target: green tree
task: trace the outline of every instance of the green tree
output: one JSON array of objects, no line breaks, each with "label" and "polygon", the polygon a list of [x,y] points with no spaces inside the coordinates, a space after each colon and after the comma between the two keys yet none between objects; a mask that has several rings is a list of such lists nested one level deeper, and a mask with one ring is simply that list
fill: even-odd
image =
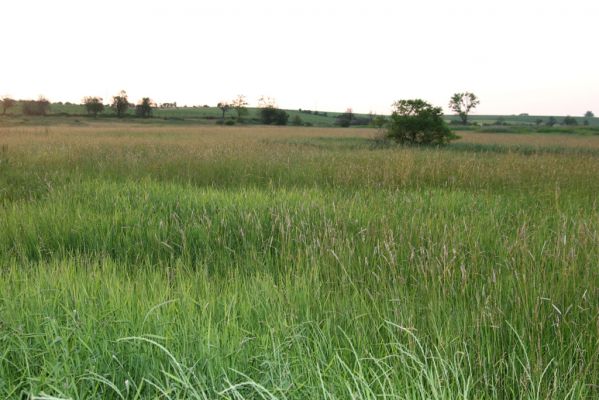
[{"label": "green tree", "polygon": [[91,97],[86,97],[83,99],[83,103],[85,107],[87,112],[89,115],[93,115],[94,118],[96,118],[98,113],[100,113],[104,111],[104,104],[102,103],[102,99],[103,98],[90,96]]},{"label": "green tree", "polygon": [[578,124],[577,120],[573,117],[569,116],[566,116],[563,120],[563,124],[566,125],[571,126],[578,125]]},{"label": "green tree", "polygon": [[387,131],[387,137],[401,144],[420,145],[441,145],[449,143],[449,141],[456,138],[448,127],[443,118],[443,113],[441,107],[435,107],[425,101],[418,99],[411,100],[402,100],[398,101],[393,104],[394,110],[390,118]]},{"label": "green tree", "polygon": [[126,92],[123,89],[119,94],[113,97],[112,107],[116,113],[118,118],[122,118],[126,113],[129,107],[128,97]]},{"label": "green tree", "polygon": [[594,113],[591,111],[587,111],[584,116],[586,118],[592,118],[594,117]]},{"label": "green tree", "polygon": [[2,115],[6,115],[7,110],[15,106],[17,101],[7,96],[0,101],[0,102],[3,110]]},{"label": "green tree", "polygon": [[262,123],[269,125],[273,124],[276,125],[287,125],[287,123],[289,118],[289,114],[283,110],[277,108],[271,107],[260,108],[260,118]]},{"label": "green tree", "polygon": [[248,103],[244,95],[238,95],[231,103],[231,107],[236,110],[237,116],[237,121],[241,123],[243,116],[247,115],[248,112],[247,107]]},{"label": "green tree", "polygon": [[155,109],[156,104],[148,97],[144,97],[141,101],[136,107],[136,112],[137,116],[144,118],[148,118],[151,117],[154,107]]},{"label": "green tree", "polygon": [[336,117],[335,124],[341,127],[349,127],[352,123],[354,119],[354,115],[353,110],[352,108],[347,108],[345,113],[341,114],[340,114]]},{"label": "green tree", "polygon": [[286,125],[289,118],[289,114],[283,110],[279,109],[276,102],[273,98],[265,96],[261,96],[258,102],[260,119],[263,124],[272,125],[270,124],[281,125]]},{"label": "green tree", "polygon": [[222,114],[221,119],[221,123],[224,124],[225,119],[225,115],[227,111],[231,108],[231,106],[228,102],[224,101],[222,101],[217,104],[217,107],[221,110]]},{"label": "green tree", "polygon": [[371,125],[374,127],[378,129],[382,129],[387,123],[387,119],[383,116],[377,115],[375,115],[372,120]]},{"label": "green tree", "polygon": [[551,116],[552,117],[549,117],[547,122],[546,123],[547,126],[552,127],[556,124],[557,124],[557,121],[555,117]]},{"label": "green tree", "polygon": [[453,111],[460,117],[463,124],[466,125],[468,124],[468,116],[471,110],[477,107],[480,103],[479,99],[473,93],[467,92],[462,93],[455,93],[451,98],[449,104],[449,108]]}]

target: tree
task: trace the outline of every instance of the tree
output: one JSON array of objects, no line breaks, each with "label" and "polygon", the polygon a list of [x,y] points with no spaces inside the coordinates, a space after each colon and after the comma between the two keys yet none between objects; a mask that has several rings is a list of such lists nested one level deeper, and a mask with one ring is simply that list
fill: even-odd
[{"label": "tree", "polygon": [[287,123],[289,118],[289,114],[283,110],[277,108],[271,107],[260,108],[260,118],[262,123],[269,125],[273,124],[276,125],[287,125]]},{"label": "tree", "polygon": [[113,96],[112,108],[114,109],[116,113],[118,118],[122,118],[126,113],[129,107],[128,97],[126,91],[122,90],[117,96]]},{"label": "tree", "polygon": [[380,130],[381,129],[386,125],[387,121],[387,119],[383,116],[375,115],[371,123],[372,126]]},{"label": "tree", "polygon": [[13,99],[7,96],[0,101],[0,102],[2,106],[2,111],[3,109],[2,115],[6,115],[6,111],[16,105],[16,100]]},{"label": "tree", "polygon": [[470,111],[478,106],[480,102],[476,96],[472,93],[468,92],[462,93],[457,93],[452,96],[449,103],[449,108],[457,114],[461,119],[463,124],[467,126],[468,120],[468,115]]},{"label": "tree", "polygon": [[543,119],[539,118],[537,118],[535,122],[537,127],[538,127],[544,122]]},{"label": "tree", "polygon": [[258,101],[258,105],[260,109],[259,113],[261,122],[268,125],[272,124],[279,125],[286,125],[289,118],[289,114],[283,110],[279,109],[276,102],[274,98],[269,97],[265,96],[261,96]]},{"label": "tree", "polygon": [[222,101],[217,104],[218,109],[219,107],[222,113],[221,122],[223,124],[224,124],[225,118],[225,114],[231,107],[229,103],[225,101]]},{"label": "tree", "polygon": [[239,122],[241,122],[243,116],[248,114],[247,107],[248,103],[244,95],[238,95],[236,99],[234,99],[231,103],[232,108],[236,109],[238,123]]},{"label": "tree", "polygon": [[41,96],[36,100],[31,100],[23,102],[23,114],[28,115],[46,115],[50,108],[50,103],[47,99]]},{"label": "tree", "polygon": [[443,119],[443,113],[441,107],[435,107],[425,101],[418,99],[412,100],[403,100],[397,101],[393,104],[394,110],[390,118],[387,131],[387,137],[401,144],[422,145],[441,145],[449,143],[449,141],[456,138]]},{"label": "tree", "polygon": [[336,117],[335,124],[341,127],[349,127],[352,123],[354,119],[354,115],[353,110],[352,108],[347,108],[345,113],[341,114],[340,114]]},{"label": "tree", "polygon": [[591,111],[587,111],[584,116],[586,118],[592,118],[594,117],[594,113]]},{"label": "tree", "polygon": [[552,117],[549,117],[547,122],[546,125],[550,127],[553,127],[556,123],[557,125],[557,121],[555,117],[551,116]]},{"label": "tree", "polygon": [[100,113],[104,111],[104,105],[102,102],[102,98],[98,97],[85,97],[83,100],[84,105],[88,114],[94,116],[92,117],[96,118],[98,113]]},{"label": "tree", "polygon": [[577,120],[573,117],[569,116],[566,116],[563,120],[563,124],[566,125],[571,126],[578,125],[578,124]]},{"label": "tree", "polygon": [[149,97],[144,97],[141,101],[136,107],[136,115],[143,118],[147,118],[151,117],[151,116],[153,109],[156,105]]}]

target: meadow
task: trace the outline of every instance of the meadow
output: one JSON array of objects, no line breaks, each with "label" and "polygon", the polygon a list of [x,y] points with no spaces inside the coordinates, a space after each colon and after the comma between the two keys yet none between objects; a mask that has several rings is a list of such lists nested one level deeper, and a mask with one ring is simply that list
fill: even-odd
[{"label": "meadow", "polygon": [[35,399],[590,399],[599,397],[599,137],[570,134],[517,134],[460,132],[461,139],[444,148],[403,148],[380,141],[374,129],[188,126],[87,121],[78,125],[0,126],[0,399]]}]

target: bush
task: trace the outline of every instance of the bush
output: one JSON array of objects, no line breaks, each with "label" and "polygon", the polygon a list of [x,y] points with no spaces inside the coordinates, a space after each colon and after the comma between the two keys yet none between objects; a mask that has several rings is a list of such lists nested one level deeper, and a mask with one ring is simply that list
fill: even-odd
[{"label": "bush", "polygon": [[272,125],[270,124],[279,125],[287,125],[288,120],[290,115],[283,110],[270,106],[266,107],[260,108],[260,119],[263,124]]},{"label": "bush", "polygon": [[335,125],[342,127],[348,127],[352,124],[353,118],[353,113],[349,112],[345,112],[347,113],[340,114],[336,117],[335,121]]},{"label": "bush", "polygon": [[569,116],[566,116],[563,121],[563,124],[571,126],[578,125],[578,124],[577,120],[573,117]]},{"label": "bush", "polygon": [[401,100],[394,103],[394,110],[390,118],[388,126],[387,137],[401,144],[422,145],[441,145],[449,143],[449,141],[456,138],[444,121],[441,107],[434,107],[425,101],[418,99],[413,100]]},{"label": "bush", "polygon": [[301,126],[303,125],[301,117],[299,115],[295,115],[292,120],[292,125],[297,126]]},{"label": "bush", "polygon": [[225,125],[230,126],[235,125],[235,121],[233,120],[226,120],[225,123]]},{"label": "bush", "polygon": [[39,115],[46,115],[50,108],[50,103],[47,99],[41,98],[38,100],[25,101],[23,104],[22,109],[23,114],[30,116]]}]

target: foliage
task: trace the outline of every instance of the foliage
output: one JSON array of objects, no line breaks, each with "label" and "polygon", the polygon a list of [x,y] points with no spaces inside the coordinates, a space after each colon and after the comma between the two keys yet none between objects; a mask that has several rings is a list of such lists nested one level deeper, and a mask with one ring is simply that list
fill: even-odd
[{"label": "foliage", "polygon": [[370,125],[378,129],[382,129],[388,122],[387,118],[384,116],[379,115],[375,115],[372,120]]},{"label": "foliage", "polygon": [[50,102],[43,97],[41,97],[37,100],[31,100],[23,102],[23,114],[30,116],[40,116],[45,115],[49,112],[50,108]]},{"label": "foliage", "polygon": [[340,114],[336,117],[335,121],[335,125],[337,125],[341,127],[349,127],[352,123],[354,119],[354,114],[352,109],[348,108],[345,113]]},{"label": "foliage", "polygon": [[455,137],[443,119],[442,109],[439,107],[434,107],[425,101],[418,99],[412,100],[402,100],[398,101],[393,104],[394,110],[389,121],[387,133],[387,137],[401,144],[422,145],[441,145],[446,144]]},{"label": "foliage", "polygon": [[148,97],[144,97],[141,101],[136,107],[136,114],[138,117],[147,118],[151,117],[152,115],[153,110],[156,106],[155,102],[154,102]]},{"label": "foliage", "polygon": [[563,120],[563,124],[571,126],[578,125],[576,118],[570,116],[566,116]]},{"label": "foliage", "polygon": [[242,122],[243,115],[244,116],[248,114],[248,112],[247,107],[248,103],[244,95],[239,95],[231,102],[230,106],[234,109],[236,110],[237,116],[237,120],[238,122]]},{"label": "foliage", "polygon": [[260,108],[259,113],[260,120],[263,124],[270,125],[272,124],[277,125],[286,125],[288,121],[289,117],[288,113],[281,109],[276,108],[272,107],[263,107],[265,108]]},{"label": "foliage", "polygon": [[225,119],[225,115],[227,111],[231,108],[231,105],[226,101],[222,101],[217,104],[217,108],[219,108],[220,109],[222,114],[221,119],[221,124],[224,124]]},{"label": "foliage", "polygon": [[453,111],[458,115],[459,115],[464,125],[468,125],[468,115],[472,109],[476,108],[480,103],[479,99],[472,93],[468,92],[462,93],[455,93],[451,98],[449,104],[449,108]]},{"label": "foliage", "polygon": [[584,116],[586,118],[592,118],[594,117],[594,113],[591,111],[587,111]]},{"label": "foliage", "polygon": [[278,125],[286,125],[289,118],[289,114],[283,110],[278,108],[277,104],[274,98],[266,96],[261,96],[258,101],[259,109],[259,117],[260,121],[264,124],[271,125],[271,124]]},{"label": "foliage", "polygon": [[113,97],[112,108],[116,113],[118,118],[123,118],[126,113],[129,107],[129,103],[127,94],[123,89],[119,94]]},{"label": "foliage", "polygon": [[303,124],[302,120],[300,116],[296,114],[292,119],[292,125],[295,126],[302,126]]},{"label": "foliage", "polygon": [[505,117],[501,116],[493,123],[493,125],[500,126],[507,126],[508,124],[505,119]]},{"label": "foliage", "polygon": [[9,109],[15,106],[17,102],[13,99],[9,97],[5,97],[0,100],[0,104],[2,108],[2,114],[5,115],[8,109]]},{"label": "foliage", "polygon": [[547,121],[546,125],[550,127],[552,127],[557,124],[557,119],[555,117],[551,116],[550,116]]},{"label": "foliage", "polygon": [[87,113],[96,117],[98,113],[100,113],[104,111],[104,105],[102,101],[102,98],[98,97],[86,97],[83,99],[83,103],[86,109]]},{"label": "foliage", "polygon": [[[597,206],[599,154],[588,152],[589,147],[599,148],[599,138],[564,135],[466,135],[462,142],[439,148],[368,148],[372,130],[278,129],[251,128],[224,132],[212,126],[173,127],[108,124],[85,126],[52,126],[49,135],[37,127],[3,128],[0,160],[0,399],[266,399],[271,400],[340,399],[596,399],[599,371],[597,359],[599,288],[598,258],[599,212]],[[507,147],[524,139],[537,151],[557,143],[564,152],[540,151],[531,156]]]}]

